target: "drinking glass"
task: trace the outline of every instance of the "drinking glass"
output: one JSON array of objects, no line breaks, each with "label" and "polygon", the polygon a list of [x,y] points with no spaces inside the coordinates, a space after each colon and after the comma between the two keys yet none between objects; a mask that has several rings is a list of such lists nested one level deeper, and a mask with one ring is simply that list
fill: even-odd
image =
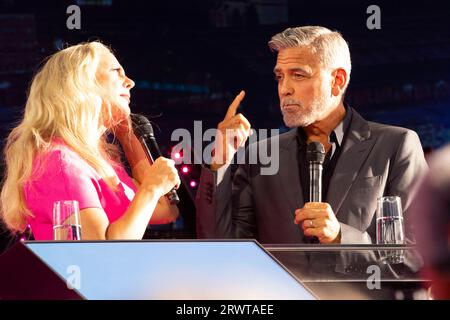
[{"label": "drinking glass", "polygon": [[60,201],[55,201],[53,207],[53,230],[54,240],[68,241],[77,240],[81,240],[81,226],[80,219],[79,206],[78,201],[74,200],[62,200]]},{"label": "drinking glass", "polygon": [[[377,210],[377,222],[376,227],[377,239],[377,244],[383,244],[387,245],[398,244],[405,244],[404,227],[401,198],[397,196],[386,196],[378,199]],[[404,259],[403,250],[379,250],[380,256],[383,263],[389,263],[394,264],[403,263]]]}]

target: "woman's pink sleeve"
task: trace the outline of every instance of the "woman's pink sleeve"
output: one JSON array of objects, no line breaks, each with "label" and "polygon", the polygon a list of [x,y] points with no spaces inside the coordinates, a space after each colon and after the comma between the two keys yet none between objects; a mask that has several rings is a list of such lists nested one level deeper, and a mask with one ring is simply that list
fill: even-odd
[{"label": "woman's pink sleeve", "polygon": [[25,195],[28,207],[32,211],[36,218],[52,219],[53,203],[58,200],[78,200],[80,210],[87,208],[102,208],[101,201],[102,196],[100,187],[94,172],[86,163],[70,154],[66,154],[63,150],[55,150],[42,161],[38,167],[36,173],[37,176],[35,180],[32,179],[27,185],[25,189]]}]

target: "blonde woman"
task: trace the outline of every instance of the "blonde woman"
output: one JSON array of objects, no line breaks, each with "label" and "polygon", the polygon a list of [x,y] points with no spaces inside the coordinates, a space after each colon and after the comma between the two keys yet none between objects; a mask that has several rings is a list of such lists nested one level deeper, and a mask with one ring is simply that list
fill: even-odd
[{"label": "blonde woman", "polygon": [[[100,240],[109,239],[141,239],[149,222],[164,223],[176,220],[178,213],[177,207],[169,205],[164,195],[180,183],[173,161],[160,157],[150,167],[139,144],[130,127],[130,92],[135,83],[125,75],[125,71],[110,50],[99,42],[90,42],[69,47],[52,55],[34,78],[30,88],[23,118],[19,125],[13,129],[7,140],[5,154],[7,170],[1,193],[1,213],[6,226],[13,232],[21,232],[29,223],[36,240],[52,240],[52,207],[55,200],[75,200],[79,201],[83,240]],[[117,146],[107,143],[106,136],[110,131],[120,143],[131,166],[133,179],[127,174],[120,162]]]}]

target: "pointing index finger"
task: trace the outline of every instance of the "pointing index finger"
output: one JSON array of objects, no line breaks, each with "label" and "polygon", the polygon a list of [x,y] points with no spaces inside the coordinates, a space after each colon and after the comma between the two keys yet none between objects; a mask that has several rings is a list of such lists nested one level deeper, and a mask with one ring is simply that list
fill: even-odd
[{"label": "pointing index finger", "polygon": [[225,120],[232,118],[235,114],[236,116],[236,111],[239,106],[245,95],[245,91],[242,90],[235,98],[231,104],[230,105],[225,116],[224,120]]}]

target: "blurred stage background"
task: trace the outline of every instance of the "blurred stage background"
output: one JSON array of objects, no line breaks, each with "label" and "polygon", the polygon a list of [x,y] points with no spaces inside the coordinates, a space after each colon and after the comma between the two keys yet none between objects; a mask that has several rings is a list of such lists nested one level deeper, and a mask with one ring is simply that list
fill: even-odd
[{"label": "blurred stage background", "polygon": [[[254,128],[278,128],[285,130],[279,108],[276,86],[272,71],[276,57],[266,46],[270,37],[289,26],[320,25],[339,30],[349,43],[353,64],[351,82],[345,100],[369,120],[406,127],[417,131],[427,154],[450,141],[450,29],[448,21],[450,6],[446,1],[369,1],[347,0],[338,1],[250,0],[130,1],[118,0],[38,1],[0,0],[0,145],[3,150],[7,134],[20,118],[26,99],[26,92],[32,76],[44,58],[60,48],[88,40],[99,39],[113,48],[128,76],[137,83],[132,92],[131,111],[147,114],[160,127],[156,134],[164,152],[171,152],[170,135],[175,128],[193,128],[194,120],[203,120],[203,130],[214,127],[222,119],[230,102],[241,89],[247,90],[242,110]],[[175,224],[150,227],[146,236],[150,238],[195,238],[193,206],[190,202],[182,209],[183,215]],[[186,197],[194,197],[200,170],[198,166],[189,166],[181,173],[185,183]],[[381,30],[370,30],[366,27],[367,7],[376,3],[381,9]],[[66,8],[74,3],[81,8],[81,30],[68,30]],[[19,239],[10,237],[6,231],[0,229],[0,252]],[[0,175],[3,176],[4,166],[2,157]]]}]

